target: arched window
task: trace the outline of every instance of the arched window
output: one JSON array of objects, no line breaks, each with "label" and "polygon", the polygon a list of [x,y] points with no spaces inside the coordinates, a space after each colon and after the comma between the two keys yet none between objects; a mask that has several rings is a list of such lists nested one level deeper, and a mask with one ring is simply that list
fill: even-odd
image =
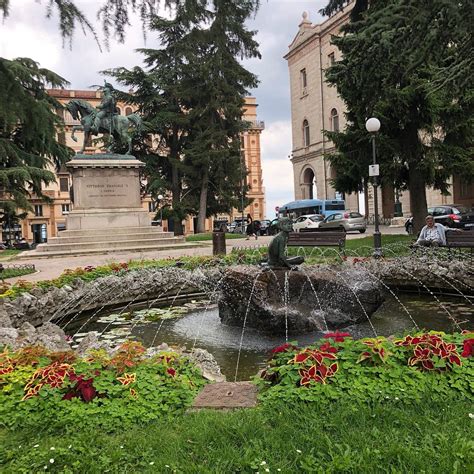
[{"label": "arched window", "polygon": [[339,119],[338,112],[334,107],[331,111],[331,115],[332,131],[337,132],[339,132]]},{"label": "arched window", "polygon": [[128,116],[132,114],[133,112],[131,107],[126,107],[125,111],[125,115]]},{"label": "arched window", "polygon": [[307,147],[310,145],[310,129],[308,121],[305,119],[303,122],[303,138],[304,146]]}]

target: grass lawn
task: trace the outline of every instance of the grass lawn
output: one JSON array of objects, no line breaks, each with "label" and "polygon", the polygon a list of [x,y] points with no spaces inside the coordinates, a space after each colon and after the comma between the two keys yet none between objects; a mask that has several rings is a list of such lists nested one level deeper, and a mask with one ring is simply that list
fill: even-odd
[{"label": "grass lawn", "polygon": [[13,249],[6,249],[4,250],[0,250],[0,261],[6,261],[11,260],[20,253],[24,251],[23,250]]},{"label": "grass lawn", "polygon": [[[211,241],[212,239],[212,233],[201,233],[199,234],[191,234],[186,236],[186,241],[188,242],[203,241]],[[242,234],[241,234],[225,233],[226,239],[239,239],[244,238],[247,236]]]},{"label": "grass lawn", "polygon": [[469,414],[474,412],[473,403],[452,400],[441,405],[428,402],[405,406],[393,399],[384,404],[370,406],[338,401],[331,405],[315,403],[287,405],[229,412],[202,411],[178,416],[155,423],[107,434],[99,428],[93,430],[69,429],[65,426],[63,432],[49,433],[40,431],[0,430],[0,473],[34,472],[91,473],[111,472],[116,473],[147,472],[154,473],[193,473],[274,472],[290,473],[305,472],[336,473],[463,473],[474,472],[474,421]]}]

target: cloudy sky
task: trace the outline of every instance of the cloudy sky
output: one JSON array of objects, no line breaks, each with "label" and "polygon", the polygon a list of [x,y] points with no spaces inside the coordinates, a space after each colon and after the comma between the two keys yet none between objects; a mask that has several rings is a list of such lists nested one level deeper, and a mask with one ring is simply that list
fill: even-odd
[{"label": "cloudy sky", "polygon": [[[309,12],[309,18],[314,24],[322,21],[318,11],[327,2],[323,0],[302,1],[296,0],[262,0],[262,5],[255,19],[249,21],[249,29],[258,30],[257,39],[260,44],[261,60],[245,61],[246,67],[259,76],[260,83],[257,89],[249,92],[258,99],[258,118],[265,121],[266,128],[262,135],[262,153],[264,180],[267,202],[267,217],[274,217],[274,207],[290,201],[294,198],[292,168],[288,158],[291,148],[291,132],[288,69],[283,57],[296,33],[304,11]],[[84,36],[80,30],[76,32],[71,49],[68,45],[63,47],[55,18],[45,19],[47,0],[13,0],[9,17],[0,26],[0,56],[8,58],[29,57],[59,74],[69,81],[73,89],[88,89],[91,85],[103,83],[98,71],[119,66],[131,67],[141,63],[141,56],[135,52],[135,48],[155,46],[157,40],[149,33],[145,43],[138,18],[128,29],[125,44],[111,41],[110,50],[100,52],[91,35]],[[76,4],[91,20],[95,20],[95,16],[100,0],[76,0]],[[100,32],[100,26],[96,24],[96,29]]]}]

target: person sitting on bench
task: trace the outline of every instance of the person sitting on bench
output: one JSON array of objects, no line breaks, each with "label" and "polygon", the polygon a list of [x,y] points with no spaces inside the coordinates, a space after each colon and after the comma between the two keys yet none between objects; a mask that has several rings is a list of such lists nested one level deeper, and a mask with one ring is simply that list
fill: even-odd
[{"label": "person sitting on bench", "polygon": [[446,227],[439,223],[435,223],[433,215],[428,215],[425,220],[426,220],[426,225],[422,229],[418,238],[414,245],[415,246],[432,247],[445,246],[447,242],[446,239],[446,232],[451,230],[456,231],[462,231],[459,229],[450,229]]}]

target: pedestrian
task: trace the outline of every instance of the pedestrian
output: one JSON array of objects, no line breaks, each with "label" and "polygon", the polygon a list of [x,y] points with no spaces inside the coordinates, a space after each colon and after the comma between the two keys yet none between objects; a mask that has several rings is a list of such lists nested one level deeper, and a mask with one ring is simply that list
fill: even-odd
[{"label": "pedestrian", "polygon": [[[246,240],[249,240],[250,237],[253,236],[257,237],[255,233],[255,227],[253,221],[253,220],[250,214],[248,214],[247,217],[247,224],[246,233],[247,235]],[[242,225],[244,225],[243,222]]]}]

